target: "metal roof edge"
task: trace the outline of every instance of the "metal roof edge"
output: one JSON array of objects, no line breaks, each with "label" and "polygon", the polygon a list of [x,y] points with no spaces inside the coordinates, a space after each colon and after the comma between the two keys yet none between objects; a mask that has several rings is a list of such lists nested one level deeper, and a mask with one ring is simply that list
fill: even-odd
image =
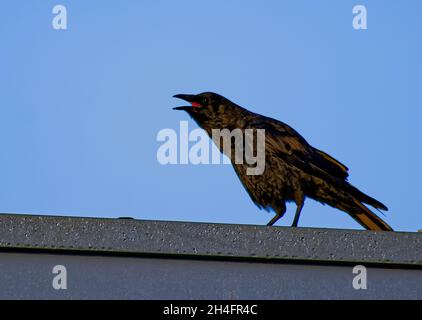
[{"label": "metal roof edge", "polygon": [[374,264],[382,266],[399,266],[422,269],[422,234],[407,232],[383,232],[351,230],[309,228],[271,227],[264,226],[206,223],[99,218],[8,214],[0,214],[0,251],[38,251],[117,255],[143,255],[179,258],[237,259],[258,261],[345,264]]}]

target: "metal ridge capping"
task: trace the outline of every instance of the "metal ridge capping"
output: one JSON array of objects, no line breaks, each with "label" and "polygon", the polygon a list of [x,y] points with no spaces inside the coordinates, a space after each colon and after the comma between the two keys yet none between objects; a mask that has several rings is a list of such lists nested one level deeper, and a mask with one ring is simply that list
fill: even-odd
[{"label": "metal ridge capping", "polygon": [[275,227],[248,225],[236,225],[208,223],[180,222],[122,219],[0,214],[0,250],[56,251],[85,252],[91,254],[130,254],[201,258],[218,258],[279,261],[290,261],[320,263],[355,263],[399,265],[422,268],[422,234],[406,232],[382,232],[332,229]]}]

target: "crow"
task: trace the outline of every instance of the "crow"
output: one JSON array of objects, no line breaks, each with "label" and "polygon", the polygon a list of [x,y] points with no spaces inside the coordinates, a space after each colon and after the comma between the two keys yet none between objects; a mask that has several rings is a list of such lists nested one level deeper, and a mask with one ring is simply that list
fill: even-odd
[{"label": "crow", "polygon": [[178,94],[173,97],[187,101],[192,105],[177,107],[172,109],[186,111],[201,128],[212,138],[213,129],[226,129],[231,130],[240,129],[243,133],[248,129],[265,131],[265,169],[261,175],[251,175],[246,172],[250,164],[234,162],[233,147],[226,149],[219,142],[220,151],[224,152],[230,159],[237,175],[254,203],[261,209],[272,210],[276,213],[274,217],[267,225],[272,226],[286,213],[286,202],[295,202],[297,207],[292,227],[297,227],[306,196],[310,198],[346,212],[361,225],[368,230],[393,231],[391,227],[363,204],[367,204],[379,210],[389,210],[385,205],[362,192],[348,182],[348,168],[343,164],[326,153],[312,146],[294,129],[281,121],[252,112],[213,92],[206,92],[195,95],[189,94]]}]

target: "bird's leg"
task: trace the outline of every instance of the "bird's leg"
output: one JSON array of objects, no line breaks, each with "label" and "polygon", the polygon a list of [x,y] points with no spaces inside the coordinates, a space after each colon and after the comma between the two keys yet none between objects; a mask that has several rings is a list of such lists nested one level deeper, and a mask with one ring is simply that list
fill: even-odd
[{"label": "bird's leg", "polygon": [[304,205],[304,196],[302,196],[295,202],[297,203],[297,207],[294,219],[292,226],[293,227],[297,227],[298,225],[300,214]]},{"label": "bird's leg", "polygon": [[286,206],[283,202],[282,206],[278,207],[276,210],[276,214],[267,225],[267,226],[271,226],[273,225],[285,214],[286,210]]},{"label": "bird's leg", "polygon": [[277,213],[270,221],[267,225],[268,226],[273,226],[274,223],[278,221],[281,217],[282,216]]}]

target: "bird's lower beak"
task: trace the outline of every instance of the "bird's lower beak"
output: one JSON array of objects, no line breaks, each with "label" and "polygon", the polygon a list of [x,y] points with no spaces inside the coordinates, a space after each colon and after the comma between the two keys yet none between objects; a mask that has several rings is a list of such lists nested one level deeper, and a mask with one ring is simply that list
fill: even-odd
[{"label": "bird's lower beak", "polygon": [[177,110],[192,111],[193,109],[193,108],[201,106],[195,101],[197,100],[197,96],[196,95],[188,94],[178,94],[173,96],[175,98],[181,99],[191,103],[191,106],[182,106],[173,108],[173,110]]},{"label": "bird's lower beak", "polygon": [[188,111],[194,108],[191,106],[181,106],[179,107],[174,107],[173,110],[177,110]]}]

